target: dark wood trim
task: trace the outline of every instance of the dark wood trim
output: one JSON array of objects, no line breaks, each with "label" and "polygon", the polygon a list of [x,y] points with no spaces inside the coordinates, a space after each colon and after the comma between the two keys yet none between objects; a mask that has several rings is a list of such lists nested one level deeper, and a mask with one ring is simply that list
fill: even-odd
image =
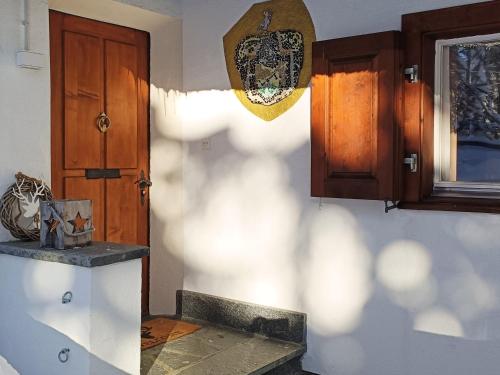
[{"label": "dark wood trim", "polygon": [[399,206],[403,208],[481,212],[500,212],[500,200],[492,199],[451,197],[453,198],[433,196],[434,156],[434,98],[435,42],[439,39],[447,39],[475,35],[482,35],[500,32],[500,0],[486,2],[429,11],[404,15],[402,19],[402,29],[405,39],[405,66],[419,65],[421,78],[419,83],[404,83],[404,144],[405,154],[418,153],[419,157],[419,167],[417,173],[411,173],[407,167],[403,174],[403,180],[404,188],[402,200]]},{"label": "dark wood trim", "polygon": [[[139,85],[138,89],[140,94],[138,96],[138,120],[142,125],[139,126],[140,133],[138,135],[141,141],[139,143],[144,149],[138,150],[139,160],[139,170],[144,170],[148,178],[150,173],[150,146],[151,142],[150,131],[150,35],[141,31],[136,31],[136,40],[141,41],[137,44],[139,55],[143,56],[147,55],[147,61],[139,59],[138,73]],[[143,258],[142,267],[143,272],[142,287],[143,292],[142,297],[142,312],[143,316],[149,315],[149,310],[150,300],[149,296],[150,290],[150,256]],[[141,244],[150,245],[150,197],[148,189],[144,206],[140,207],[143,212],[140,216],[147,218],[147,230],[138,233],[138,239]]]},{"label": "dark wood trim", "polygon": [[[326,196],[326,191],[325,182],[327,178],[325,146],[327,117],[328,109],[328,101],[324,100],[315,100],[311,96],[311,195],[315,197],[322,197]],[[318,97],[326,97],[327,87],[327,80],[323,78],[328,73],[328,68],[323,47],[317,43],[313,43],[312,69],[313,73],[311,80],[311,91],[315,93]]]},{"label": "dark wood trim", "polygon": [[64,112],[62,82],[63,78],[62,55],[62,49],[58,46],[62,46],[62,22],[63,18],[62,13],[51,11],[49,13],[50,52],[51,78],[51,168],[51,188],[55,198],[63,197],[63,180],[61,172],[64,169],[62,157],[53,157],[59,155],[63,155],[63,122]]},{"label": "dark wood trim", "polygon": [[[80,32],[86,35],[92,35],[97,37],[124,43],[135,44],[136,42],[137,32],[147,34],[146,32],[127,27],[101,21],[97,21],[89,18],[69,14],[50,9],[49,12],[50,15],[57,15],[60,19],[62,29],[71,28],[71,32]],[[94,27],[97,22],[99,27]]]},{"label": "dark wood trim", "polygon": [[467,198],[469,199],[449,197],[449,198],[432,197],[418,202],[401,202],[398,204],[398,208],[403,209],[425,210],[448,211],[471,212],[496,213],[500,213],[500,209],[499,200],[493,199]]}]

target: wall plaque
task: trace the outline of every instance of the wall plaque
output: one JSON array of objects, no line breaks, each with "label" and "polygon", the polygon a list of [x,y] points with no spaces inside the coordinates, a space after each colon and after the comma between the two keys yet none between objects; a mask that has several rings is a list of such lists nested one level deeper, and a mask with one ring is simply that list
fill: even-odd
[{"label": "wall plaque", "polygon": [[309,83],[311,75],[312,43],[315,39],[315,30],[310,14],[302,0],[271,0],[253,5],[224,37],[225,58],[231,86],[239,100],[246,108],[259,117],[267,121],[271,121],[285,112],[295,104],[304,92]]}]

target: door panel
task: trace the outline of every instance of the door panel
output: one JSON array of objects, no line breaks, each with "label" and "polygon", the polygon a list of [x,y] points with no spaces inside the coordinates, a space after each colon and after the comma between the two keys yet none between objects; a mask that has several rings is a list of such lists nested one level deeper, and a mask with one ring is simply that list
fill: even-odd
[{"label": "door panel", "polygon": [[111,168],[137,168],[137,51],[135,46],[106,40],[105,45],[106,60],[105,64],[106,78],[106,112],[113,123],[107,133],[106,146],[106,167]]},{"label": "door panel", "polygon": [[133,244],[138,242],[137,233],[137,227],[138,221],[137,217],[139,201],[137,193],[137,188],[134,183],[137,178],[134,176],[122,176],[122,179],[112,179],[106,180],[106,209],[107,217],[106,226],[107,240],[111,242],[124,243],[129,243]]},{"label": "door panel", "polygon": [[374,127],[376,120],[376,110],[377,97],[374,91],[376,74],[373,69],[371,60],[360,59],[349,62],[330,64],[330,90],[331,106],[329,115],[331,120],[331,127],[330,145],[327,157],[329,161],[329,176],[333,178],[336,174],[353,173],[360,176],[373,177],[374,173],[373,152],[376,146],[373,141]]},{"label": "door panel", "polygon": [[[52,188],[56,199],[92,199],[96,231],[93,236],[94,240],[149,245],[149,195],[147,191],[143,205],[140,200],[140,191],[136,183],[143,170],[145,177],[149,176],[149,35],[144,32],[74,16],[50,10],[51,96]],[[148,314],[149,294],[149,259],[145,258],[143,262],[142,294],[143,314]],[[86,169],[104,169],[120,169],[120,178],[105,180],[106,173],[96,179],[86,179]],[[111,122],[108,130],[103,132],[97,127],[97,117],[104,111]]]},{"label": "door panel", "polygon": [[93,234],[93,239],[97,241],[104,241],[105,237],[105,228],[104,195],[104,180],[89,180],[84,177],[66,177],[64,180],[64,196],[73,198],[74,199],[88,199],[92,200],[93,218],[93,224],[95,231]]},{"label": "door panel", "polygon": [[102,166],[102,138],[96,127],[96,119],[102,109],[102,71],[100,67],[102,59],[101,48],[99,39],[95,37],[68,32],[64,32],[64,47],[63,51],[64,57],[64,141],[65,169],[98,168]]}]

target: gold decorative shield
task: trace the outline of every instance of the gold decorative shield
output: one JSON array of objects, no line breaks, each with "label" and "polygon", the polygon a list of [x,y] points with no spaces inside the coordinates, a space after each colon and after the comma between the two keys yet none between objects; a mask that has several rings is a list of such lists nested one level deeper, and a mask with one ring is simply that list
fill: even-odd
[{"label": "gold decorative shield", "polygon": [[309,83],[311,75],[312,43],[315,39],[315,30],[310,14],[302,0],[270,0],[253,5],[224,37],[224,44],[226,63],[231,85],[237,97],[246,108],[259,117],[267,121],[271,121],[285,112],[295,104],[304,92]]}]

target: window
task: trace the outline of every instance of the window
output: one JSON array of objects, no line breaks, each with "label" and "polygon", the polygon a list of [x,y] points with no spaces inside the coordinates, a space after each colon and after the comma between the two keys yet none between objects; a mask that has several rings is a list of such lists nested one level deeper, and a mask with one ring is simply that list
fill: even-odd
[{"label": "window", "polygon": [[[315,43],[313,50],[312,106],[311,121],[312,150],[311,195],[322,197],[397,200],[399,208],[492,212],[500,213],[500,0],[404,15],[402,19],[402,32],[389,32],[337,39]],[[408,78],[403,82],[403,71]]]},{"label": "window", "polygon": [[434,193],[444,195],[456,195],[487,196],[500,195],[500,34],[496,34],[436,41],[434,115]]},{"label": "window", "polygon": [[404,83],[404,153],[406,158],[412,154],[418,155],[418,169],[403,169],[403,190],[400,208],[493,212],[500,213],[500,2],[492,1],[404,15],[402,21],[402,31],[405,45],[404,56],[405,66],[418,66],[419,79],[416,83],[409,80]]}]

